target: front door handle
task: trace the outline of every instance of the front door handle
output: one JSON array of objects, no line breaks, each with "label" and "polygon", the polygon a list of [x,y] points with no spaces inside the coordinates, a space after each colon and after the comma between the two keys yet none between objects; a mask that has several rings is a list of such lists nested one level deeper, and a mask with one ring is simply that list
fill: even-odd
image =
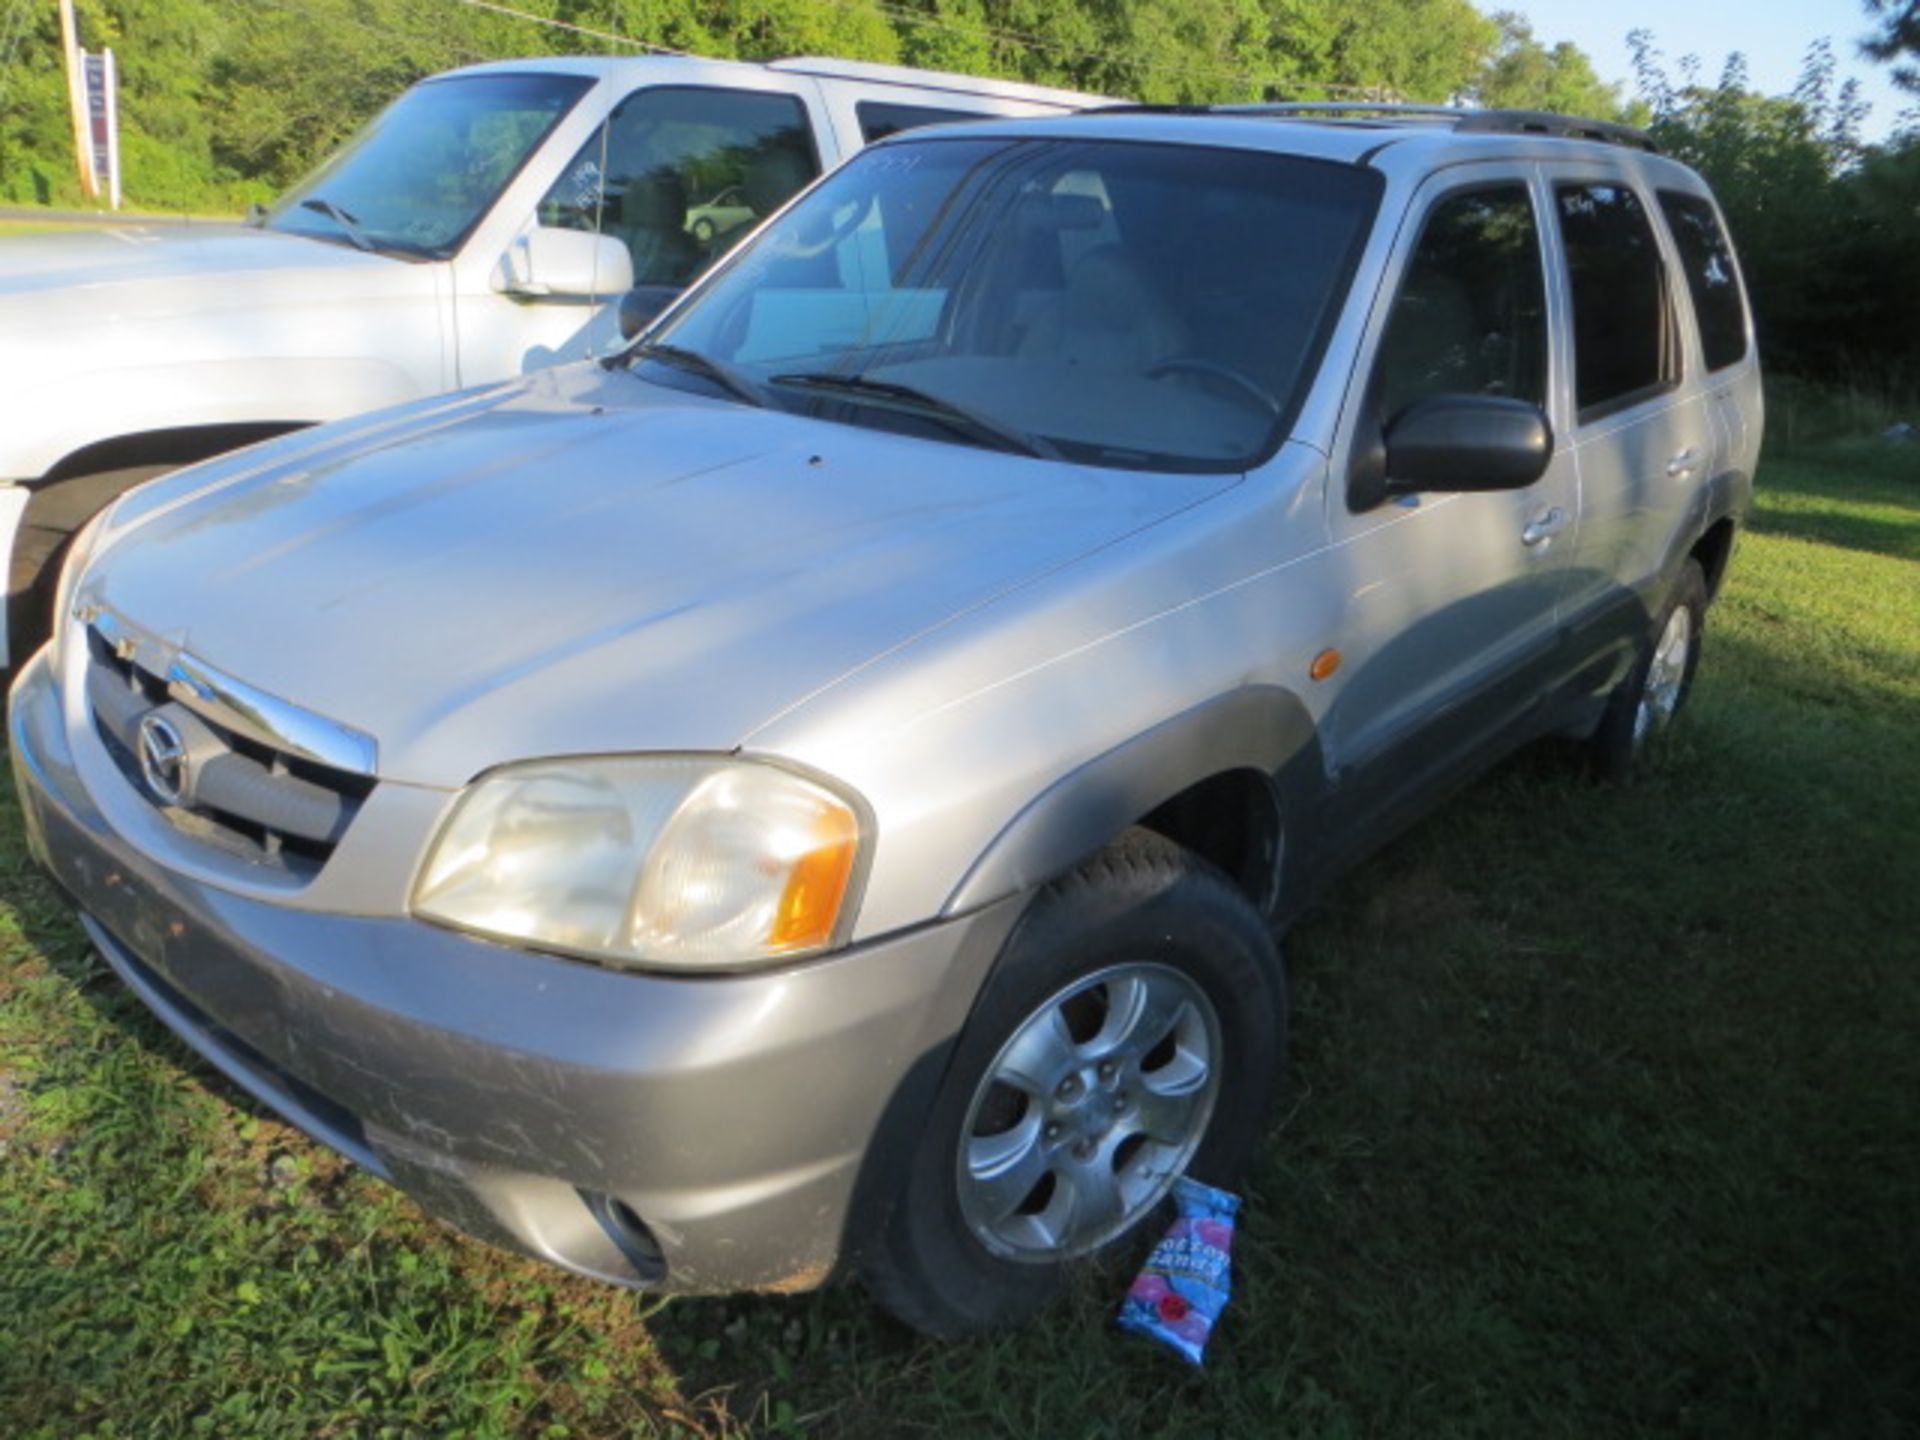
[{"label": "front door handle", "polygon": [[1691,475],[1699,463],[1699,451],[1693,447],[1688,447],[1671,457],[1666,467],[1666,474],[1671,478],[1685,478]]},{"label": "front door handle", "polygon": [[1566,526],[1571,516],[1563,508],[1555,506],[1527,523],[1521,533],[1522,542],[1529,547],[1541,545]]}]

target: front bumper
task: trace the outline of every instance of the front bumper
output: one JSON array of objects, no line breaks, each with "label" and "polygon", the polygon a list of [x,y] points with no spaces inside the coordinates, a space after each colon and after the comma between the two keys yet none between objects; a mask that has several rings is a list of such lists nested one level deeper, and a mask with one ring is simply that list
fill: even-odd
[{"label": "front bumper", "polygon": [[626,973],[494,945],[413,921],[303,912],[231,893],[155,864],[108,824],[77,774],[68,733],[44,653],[25,668],[14,688],[8,727],[30,847],[77,902],[89,933],[118,974],[186,1042],[258,1099],[469,1233],[601,1279],[676,1292],[808,1287],[830,1275],[893,1189],[888,1178],[985,975],[1021,908],[1015,900],[803,965],[740,976],[692,978]]}]

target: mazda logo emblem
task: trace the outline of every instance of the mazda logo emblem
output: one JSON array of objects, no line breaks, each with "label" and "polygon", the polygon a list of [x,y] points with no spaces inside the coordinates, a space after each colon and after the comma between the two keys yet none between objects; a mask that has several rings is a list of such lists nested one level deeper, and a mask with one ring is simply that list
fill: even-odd
[{"label": "mazda logo emblem", "polygon": [[138,728],[138,759],[142,775],[148,787],[161,803],[170,806],[183,804],[188,781],[188,763],[185,742],[176,726],[157,711],[143,717]]}]

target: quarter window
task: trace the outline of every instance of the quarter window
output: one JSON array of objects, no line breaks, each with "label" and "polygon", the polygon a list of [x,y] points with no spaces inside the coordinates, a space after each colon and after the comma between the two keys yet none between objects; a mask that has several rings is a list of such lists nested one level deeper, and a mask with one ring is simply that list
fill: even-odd
[{"label": "quarter window", "polygon": [[684,285],[715,256],[819,173],[804,106],[795,96],[766,92],[656,87],[637,92],[621,103],[541,202],[538,219],[544,225],[603,232],[624,241],[632,254],[636,284]]},{"label": "quarter window", "polygon": [[1634,190],[1619,183],[1582,183],[1556,186],[1560,226],[1571,287],[1574,341],[1574,382],[1579,419],[1584,422],[1625,407],[1674,384],[1677,372],[1665,266],[1645,208]]},{"label": "quarter window", "polygon": [[1546,398],[1546,318],[1541,251],[1534,211],[1525,184],[1513,183],[1464,191],[1442,198],[1430,212],[1390,313],[1375,374],[1381,419],[1389,421],[1416,400],[1439,394],[1500,395],[1544,405]]},{"label": "quarter window", "polygon": [[856,115],[864,142],[870,144],[898,132],[923,126],[983,119],[988,117],[978,113],[888,102],[863,101],[856,104]]},{"label": "quarter window", "polygon": [[1711,203],[1701,196],[1664,190],[1658,197],[1684,271],[1699,328],[1707,370],[1719,370],[1740,361],[1747,354],[1747,335],[1744,304],[1739,276],[1732,252]]}]

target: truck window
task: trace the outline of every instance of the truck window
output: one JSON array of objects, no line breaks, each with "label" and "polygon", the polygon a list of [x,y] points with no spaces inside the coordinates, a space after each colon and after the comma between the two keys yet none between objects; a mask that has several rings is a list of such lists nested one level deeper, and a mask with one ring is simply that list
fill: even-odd
[{"label": "truck window", "polygon": [[659,87],[640,90],[622,102],[541,201],[538,220],[544,225],[602,232],[622,240],[631,251],[636,284],[684,285],[716,255],[820,172],[804,106],[797,97],[776,93],[688,87]]},{"label": "truck window", "polygon": [[1686,277],[1701,338],[1706,368],[1710,371],[1725,368],[1746,357],[1748,343],[1744,303],[1738,269],[1711,202],[1700,196],[1674,191],[1660,191],[1658,197]]},{"label": "truck window", "polygon": [[1678,377],[1666,270],[1647,212],[1632,188],[1616,183],[1569,183],[1555,188],[1573,304],[1574,380],[1579,421],[1585,423],[1669,388]]},{"label": "truck window", "polygon": [[1375,370],[1380,417],[1387,422],[1416,400],[1439,394],[1474,394],[1503,396],[1545,405],[1547,340],[1544,280],[1538,226],[1526,186],[1519,181],[1454,193],[1438,201],[1429,213],[1390,313]]},{"label": "truck window", "polygon": [[861,101],[856,104],[855,111],[864,143],[870,144],[898,132],[923,126],[992,118],[981,113],[880,101]]},{"label": "truck window", "polygon": [[582,76],[494,73],[427,80],[413,87],[368,124],[351,141],[275,205],[264,227],[346,244],[357,234],[376,249],[445,259],[455,253],[520,168],[593,83]]}]

